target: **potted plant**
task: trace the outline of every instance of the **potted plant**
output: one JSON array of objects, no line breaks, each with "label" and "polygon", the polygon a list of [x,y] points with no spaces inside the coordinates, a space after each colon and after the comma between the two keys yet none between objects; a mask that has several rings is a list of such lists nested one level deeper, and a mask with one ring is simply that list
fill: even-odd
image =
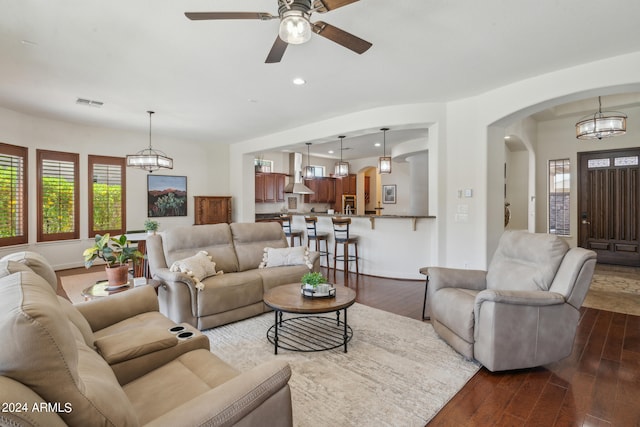
[{"label": "potted plant", "polygon": [[327,282],[327,279],[319,272],[308,272],[302,276],[301,280],[302,284],[306,286],[307,288],[311,288],[316,289],[319,285]]},{"label": "potted plant", "polygon": [[127,238],[124,233],[117,238],[110,237],[109,233],[102,235],[97,234],[95,237],[95,244],[91,247],[84,250],[83,255],[86,269],[91,267],[96,259],[101,259],[105,261],[107,277],[110,286],[116,286],[128,283],[128,272],[129,268],[128,263],[130,260],[135,263],[136,261],[144,258],[144,255],[135,247],[129,246]]},{"label": "potted plant", "polygon": [[147,232],[149,234],[155,234],[158,229],[159,225],[158,221],[147,219],[144,224],[144,228]]}]

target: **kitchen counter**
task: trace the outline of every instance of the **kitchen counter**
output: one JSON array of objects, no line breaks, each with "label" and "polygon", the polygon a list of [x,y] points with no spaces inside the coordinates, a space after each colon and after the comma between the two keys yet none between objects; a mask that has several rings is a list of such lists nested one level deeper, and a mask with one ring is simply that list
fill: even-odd
[{"label": "kitchen counter", "polygon": [[[353,219],[349,231],[358,237],[358,251],[360,272],[367,275],[424,281],[424,276],[419,273],[420,268],[431,265],[437,265],[437,254],[434,237],[437,231],[437,220],[432,216],[390,215],[377,216],[373,215],[339,215]],[[291,212],[294,229],[301,230],[306,234],[305,216],[313,215],[318,217],[317,227],[318,231],[327,233],[329,238],[329,253],[334,254],[334,233],[331,218],[337,216],[319,212],[311,213],[297,213]],[[341,269],[341,263],[337,263],[336,268]]]},{"label": "kitchen counter", "polygon": [[[386,220],[387,219],[409,219],[414,232],[416,229],[416,223],[418,219],[435,219],[435,216],[425,215],[420,216],[410,215],[380,215],[370,214],[364,215],[348,214],[350,215],[342,214],[329,214],[325,212],[309,212],[305,213],[297,212],[289,212],[290,215],[295,216],[302,216],[330,217],[368,218],[370,222],[370,228],[375,230],[375,224],[378,219]],[[261,213],[256,215],[256,221],[268,221],[277,220],[282,213]]]}]

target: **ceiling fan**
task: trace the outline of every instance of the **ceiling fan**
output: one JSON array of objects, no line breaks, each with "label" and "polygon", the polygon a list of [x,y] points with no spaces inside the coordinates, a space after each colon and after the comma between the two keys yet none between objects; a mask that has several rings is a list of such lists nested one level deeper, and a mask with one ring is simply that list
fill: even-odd
[{"label": "ceiling fan", "polygon": [[280,19],[279,33],[266,59],[265,63],[277,63],[281,61],[288,44],[302,44],[309,40],[313,32],[357,53],[362,54],[370,48],[372,44],[343,30],[322,21],[310,22],[311,13],[325,13],[358,1],[360,0],[278,0],[278,16],[263,12],[186,12],[185,16],[191,20],[218,20],[241,19],[255,19],[265,21],[275,19]]}]

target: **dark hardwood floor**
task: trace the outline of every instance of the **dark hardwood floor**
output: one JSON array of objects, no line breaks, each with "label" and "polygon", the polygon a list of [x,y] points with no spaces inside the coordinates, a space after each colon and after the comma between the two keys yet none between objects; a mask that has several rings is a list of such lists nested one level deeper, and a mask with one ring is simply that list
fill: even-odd
[{"label": "dark hardwood floor", "polygon": [[[495,373],[482,368],[444,408],[429,422],[430,426],[640,426],[640,317],[582,307],[580,320],[572,355],[557,363],[533,369]],[[357,291],[357,302],[373,307],[420,320],[424,291],[424,281],[400,280],[350,274],[347,281],[340,270],[335,275],[323,268],[322,272],[338,285],[346,285]],[[84,269],[75,271],[66,270],[58,275],[77,274]]]},{"label": "dark hardwood floor", "polygon": [[[532,369],[494,373],[482,368],[465,386],[430,422],[428,426],[640,426],[640,317],[583,307],[572,354],[560,362]],[[350,274],[347,286],[357,291],[357,302],[420,320],[424,291],[424,282],[387,279]],[[344,284],[344,274],[338,271],[335,280],[336,284]]]}]

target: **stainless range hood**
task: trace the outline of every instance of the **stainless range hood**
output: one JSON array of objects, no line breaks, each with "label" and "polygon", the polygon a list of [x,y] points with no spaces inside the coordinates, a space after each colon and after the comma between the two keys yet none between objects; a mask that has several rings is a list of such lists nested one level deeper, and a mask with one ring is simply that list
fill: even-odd
[{"label": "stainless range hood", "polygon": [[302,194],[314,194],[314,191],[309,188],[303,184],[302,175],[302,153],[291,153],[289,159],[290,171],[290,175],[293,177],[285,187],[284,191],[285,193]]}]

